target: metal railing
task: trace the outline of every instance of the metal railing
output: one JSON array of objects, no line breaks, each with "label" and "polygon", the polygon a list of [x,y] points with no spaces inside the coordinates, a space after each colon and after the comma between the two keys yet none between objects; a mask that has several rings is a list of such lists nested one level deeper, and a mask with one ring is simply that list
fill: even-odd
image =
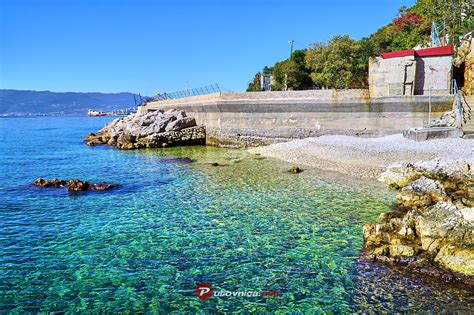
[{"label": "metal railing", "polygon": [[211,84],[213,85],[209,85],[197,88],[188,89],[174,92],[170,93],[157,94],[154,99],[156,101],[162,101],[172,99],[177,99],[195,96],[215,93],[219,93],[222,91],[221,90],[218,84]]},{"label": "metal railing", "polygon": [[453,80],[453,93],[455,98],[454,103],[455,101],[454,105],[455,119],[456,127],[461,128],[463,121],[463,111],[461,93],[458,87],[457,82],[456,80]]},{"label": "metal railing", "polygon": [[459,89],[458,85],[456,80],[453,80],[453,93],[455,98],[454,103],[454,108],[453,108],[455,115],[456,127],[460,128],[471,119],[471,108],[466,99],[463,91]]}]

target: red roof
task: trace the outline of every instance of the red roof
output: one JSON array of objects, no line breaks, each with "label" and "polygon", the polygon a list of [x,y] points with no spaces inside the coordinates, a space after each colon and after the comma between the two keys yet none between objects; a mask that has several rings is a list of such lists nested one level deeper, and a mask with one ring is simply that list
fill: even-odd
[{"label": "red roof", "polygon": [[410,56],[414,56],[414,50],[412,49],[408,50],[403,50],[391,52],[382,53],[382,58],[386,59],[400,57]]},{"label": "red roof", "polygon": [[447,46],[433,47],[424,49],[416,50],[413,49],[396,51],[392,52],[382,53],[382,58],[386,59],[399,57],[412,56],[424,57],[437,56],[448,56],[454,54],[454,47],[451,45]]}]

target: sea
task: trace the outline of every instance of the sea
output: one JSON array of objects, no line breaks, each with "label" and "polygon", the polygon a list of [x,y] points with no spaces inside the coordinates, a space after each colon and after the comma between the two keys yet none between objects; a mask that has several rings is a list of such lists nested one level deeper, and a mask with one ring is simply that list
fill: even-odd
[{"label": "sea", "polygon": [[[473,312],[474,298],[465,288],[402,272],[378,263],[361,260],[359,254],[363,245],[362,226],[377,219],[380,214],[391,210],[396,196],[380,184],[304,167],[301,174],[288,173],[291,164],[249,153],[245,150],[198,146],[122,151],[106,146],[88,147],[82,140],[87,134],[98,130],[114,118],[108,117],[0,117],[0,313],[197,313],[312,313],[323,314],[421,312]],[[38,178],[76,179],[120,184],[114,190],[69,193],[64,188],[37,188],[31,182]],[[203,284],[208,290],[201,296]]]}]

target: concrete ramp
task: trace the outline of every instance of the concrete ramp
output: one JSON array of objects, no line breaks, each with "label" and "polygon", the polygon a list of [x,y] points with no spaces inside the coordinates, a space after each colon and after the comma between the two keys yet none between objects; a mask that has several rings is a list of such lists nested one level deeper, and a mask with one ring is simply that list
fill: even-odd
[{"label": "concrete ramp", "polygon": [[417,141],[424,141],[433,139],[454,138],[461,138],[464,134],[460,129],[453,127],[430,127],[426,128],[422,127],[423,128],[411,128],[403,131],[403,135],[405,138]]}]

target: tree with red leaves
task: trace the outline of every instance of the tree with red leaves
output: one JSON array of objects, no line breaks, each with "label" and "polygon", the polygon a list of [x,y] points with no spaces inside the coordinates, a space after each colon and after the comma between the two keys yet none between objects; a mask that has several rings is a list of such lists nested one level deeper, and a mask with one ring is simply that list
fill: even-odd
[{"label": "tree with red leaves", "polygon": [[412,29],[418,25],[423,21],[423,17],[418,14],[414,12],[410,12],[410,13],[405,14],[398,18],[394,19],[394,24],[395,30],[399,31],[408,30]]}]

